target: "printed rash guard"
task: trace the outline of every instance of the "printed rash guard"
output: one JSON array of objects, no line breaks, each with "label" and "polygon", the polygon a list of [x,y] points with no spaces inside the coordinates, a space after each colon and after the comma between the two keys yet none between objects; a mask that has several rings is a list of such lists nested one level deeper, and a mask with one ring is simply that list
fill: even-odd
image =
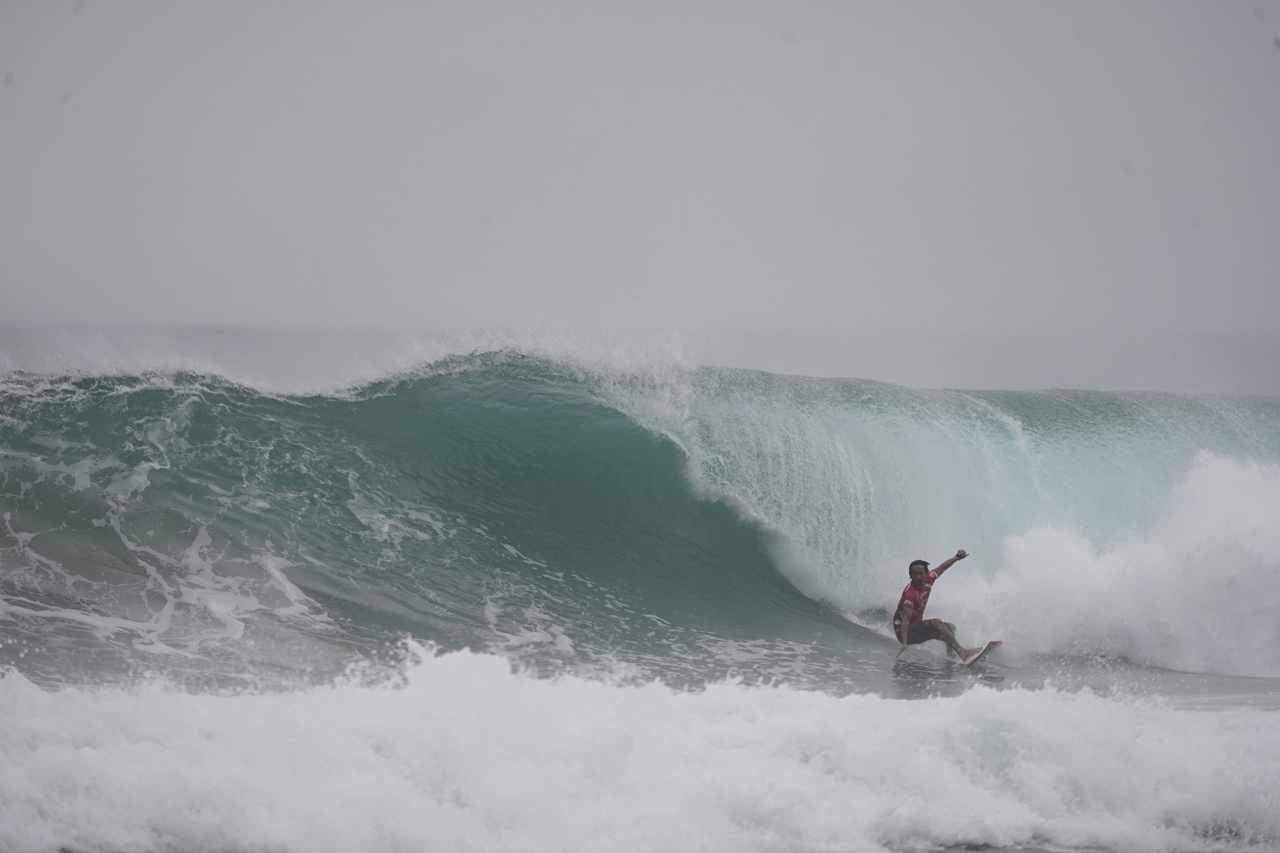
[{"label": "printed rash guard", "polygon": [[908,602],[912,604],[913,610],[912,625],[920,623],[931,592],[932,586],[939,576],[937,571],[931,570],[927,574],[923,588],[918,590],[910,582],[906,587],[897,606],[893,619],[893,624],[896,630],[901,624],[904,605]]}]

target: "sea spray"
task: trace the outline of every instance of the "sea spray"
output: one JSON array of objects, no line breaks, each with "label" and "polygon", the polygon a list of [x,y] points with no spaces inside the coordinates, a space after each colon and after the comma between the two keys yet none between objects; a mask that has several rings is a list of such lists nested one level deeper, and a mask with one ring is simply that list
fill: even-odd
[{"label": "sea spray", "polygon": [[919,391],[854,380],[819,380],[736,371],[692,371],[673,378],[601,381],[603,397],[684,449],[691,481],[699,493],[739,508],[743,515],[777,534],[774,553],[789,578],[807,594],[878,621],[906,582],[906,564],[920,557],[936,562],[963,546],[975,555],[938,585],[933,606],[951,608],[971,642],[1000,633],[1016,637],[1021,648],[1069,653],[1110,653],[1178,669],[1273,677],[1280,675],[1279,556],[1274,519],[1280,516],[1280,403],[1273,400],[1138,394]]},{"label": "sea spray", "polygon": [[1205,452],[1197,456],[1187,477],[1171,494],[1168,513],[1149,531],[1100,551],[1081,535],[1045,526],[1007,539],[1003,570],[988,583],[967,583],[950,599],[956,617],[980,632],[999,631],[1016,645],[1029,650],[1121,655],[1178,670],[1280,678],[1280,528],[1280,465],[1240,462]]}]

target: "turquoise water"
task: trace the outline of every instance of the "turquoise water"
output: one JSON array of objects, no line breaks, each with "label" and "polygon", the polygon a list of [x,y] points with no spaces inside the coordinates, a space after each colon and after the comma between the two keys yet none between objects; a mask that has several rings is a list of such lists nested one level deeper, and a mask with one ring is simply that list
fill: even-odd
[{"label": "turquoise water", "polygon": [[[322,394],[280,394],[203,372],[8,374],[0,387],[0,715],[0,847],[17,850],[598,849],[850,850],[997,847],[1128,850],[1274,849],[1280,845],[1280,557],[1280,400],[1106,393],[917,391],[884,384],[659,364],[628,368],[501,350],[434,360],[384,379]],[[938,562],[961,546],[973,554],[939,582],[928,613],[956,622],[965,643],[1001,636],[1006,644],[971,670],[926,644],[901,656],[885,624],[914,557]]]}]

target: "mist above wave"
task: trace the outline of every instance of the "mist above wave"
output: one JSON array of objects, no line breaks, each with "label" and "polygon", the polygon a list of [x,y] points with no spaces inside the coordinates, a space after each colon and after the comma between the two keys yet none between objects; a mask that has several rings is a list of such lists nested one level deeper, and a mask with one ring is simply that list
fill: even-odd
[{"label": "mist above wave", "polygon": [[0,328],[0,371],[108,374],[183,371],[215,375],[270,393],[329,393],[402,373],[448,357],[504,350],[599,368],[638,371],[697,365],[738,368],[817,377],[857,377],[917,388],[1017,389],[1073,388],[1098,390],[1280,395],[1280,342],[1268,335],[1060,336],[1037,334],[931,334],[926,345],[910,345],[901,333],[858,332],[836,326],[749,329],[709,325],[647,328],[616,321],[591,325],[487,327],[448,330],[356,329],[76,327]]},{"label": "mist above wave", "polygon": [[388,330],[174,329],[57,328],[0,330],[0,373],[17,371],[45,375],[129,375],[187,373],[219,377],[266,393],[296,395],[329,394],[410,373],[454,356],[507,352],[610,370],[632,371],[689,364],[678,334],[629,330],[588,332],[541,327],[537,328],[470,329],[451,332],[424,332]]}]

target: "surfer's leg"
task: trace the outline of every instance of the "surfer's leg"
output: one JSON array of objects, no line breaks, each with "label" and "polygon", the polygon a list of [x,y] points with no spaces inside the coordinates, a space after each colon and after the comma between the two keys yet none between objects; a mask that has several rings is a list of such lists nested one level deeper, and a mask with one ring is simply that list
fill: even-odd
[{"label": "surfer's leg", "polygon": [[[956,626],[952,623],[948,623],[944,622],[945,627],[950,631],[953,637],[956,629]],[[948,656],[955,656],[958,654],[955,649],[948,645]]]},{"label": "surfer's leg", "polygon": [[966,658],[977,652],[977,649],[967,649],[960,645],[955,636],[955,628],[954,624],[946,623],[939,619],[927,620],[933,624],[942,640],[947,644],[949,648],[962,658]]}]

